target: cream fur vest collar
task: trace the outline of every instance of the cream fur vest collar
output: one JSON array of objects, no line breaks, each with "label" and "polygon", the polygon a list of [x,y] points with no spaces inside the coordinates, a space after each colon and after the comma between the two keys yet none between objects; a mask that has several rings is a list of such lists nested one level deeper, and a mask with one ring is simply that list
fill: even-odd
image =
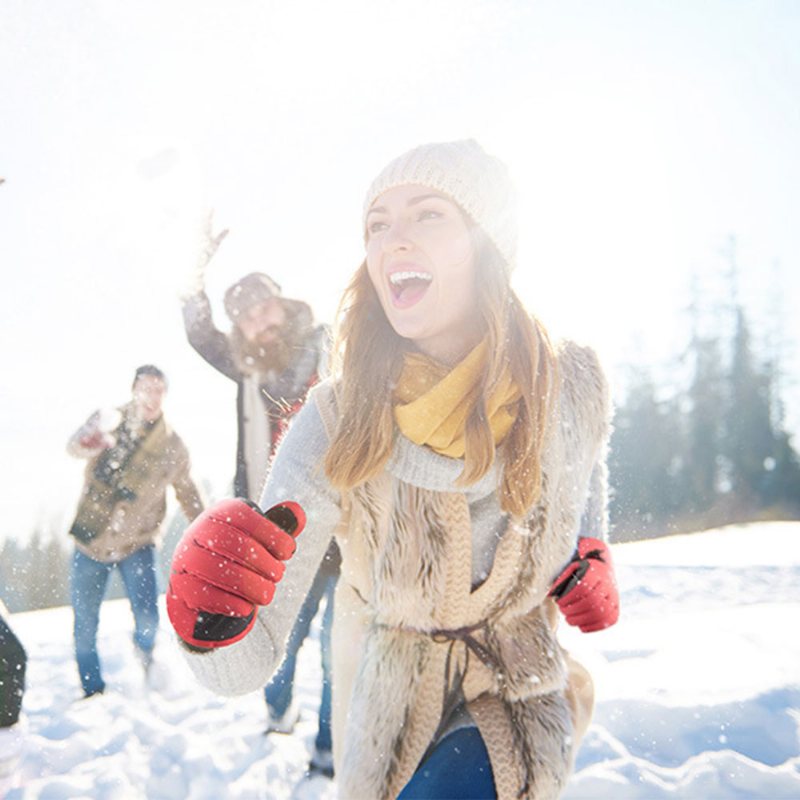
[{"label": "cream fur vest collar", "polygon": [[[593,467],[603,456],[608,433],[608,400],[604,378],[593,352],[568,343],[559,348],[560,395],[543,458],[543,496],[525,520],[508,520],[487,579],[472,590],[472,502],[492,502],[498,475],[494,472],[466,491],[452,485],[462,465],[399,438],[387,471],[349,494],[337,535],[344,562],[336,599],[334,632],[334,745],[341,798],[396,798],[437,733],[447,695],[459,689],[487,744],[499,797],[552,798],[561,793],[571,769],[574,745],[565,659],[554,633],[554,606],[546,596],[553,578],[573,553]],[[332,389],[314,395],[329,431],[336,417]]]}]

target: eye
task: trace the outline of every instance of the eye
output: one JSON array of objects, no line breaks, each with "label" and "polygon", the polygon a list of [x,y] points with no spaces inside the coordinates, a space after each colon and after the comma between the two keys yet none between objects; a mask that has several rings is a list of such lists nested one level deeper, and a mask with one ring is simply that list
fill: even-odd
[{"label": "eye", "polygon": [[386,222],[378,220],[376,220],[368,224],[368,233],[373,234],[379,233],[385,230],[388,226]]},{"label": "eye", "polygon": [[419,221],[423,221],[435,219],[438,219],[444,216],[442,212],[432,209],[423,209],[419,212],[418,219]]}]

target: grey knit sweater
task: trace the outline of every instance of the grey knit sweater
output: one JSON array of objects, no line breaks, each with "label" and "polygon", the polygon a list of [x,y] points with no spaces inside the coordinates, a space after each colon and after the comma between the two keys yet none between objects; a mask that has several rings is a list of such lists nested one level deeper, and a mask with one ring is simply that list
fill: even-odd
[{"label": "grey knit sweater", "polygon": [[[237,695],[261,689],[279,666],[287,638],[340,519],[339,495],[330,485],[324,473],[323,462],[329,441],[315,398],[317,391],[330,391],[325,382],[312,391],[309,400],[295,418],[277,453],[261,498],[261,508],[266,509],[284,500],[297,501],[306,512],[307,524],[298,539],[297,552],[287,564],[285,576],[278,585],[272,603],[259,609],[255,627],[245,638],[236,644],[204,653],[185,652],[190,666],[201,683],[222,695]],[[507,526],[508,518],[500,509],[496,489],[498,482],[497,462],[481,480],[468,487],[456,487],[456,481],[463,468],[463,461],[442,456],[423,446],[416,445],[398,433],[387,469],[396,477],[412,485],[438,491],[463,492],[468,500],[472,525],[472,579],[475,586],[483,582],[491,569],[497,544]],[[605,489],[605,464],[601,461],[594,470],[579,533],[604,538],[606,534]]]}]

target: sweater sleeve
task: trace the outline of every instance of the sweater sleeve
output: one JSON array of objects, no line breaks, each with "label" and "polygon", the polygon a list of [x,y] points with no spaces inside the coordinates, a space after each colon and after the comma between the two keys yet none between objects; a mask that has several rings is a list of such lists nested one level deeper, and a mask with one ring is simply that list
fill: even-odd
[{"label": "sweater sleeve", "polygon": [[215,327],[212,317],[210,302],[204,291],[184,299],[182,309],[185,330],[189,343],[198,354],[212,366],[232,380],[239,381],[241,376],[232,359],[228,337]]},{"label": "sweater sleeve", "polygon": [[323,424],[315,402],[310,399],[294,419],[277,452],[261,498],[261,508],[265,510],[284,500],[292,500],[299,503],[306,513],[307,523],[297,540],[297,551],[287,564],[285,575],[277,586],[272,604],[258,608],[256,624],[250,633],[236,644],[203,653],[184,651],[190,666],[201,683],[222,695],[236,695],[262,689],[282,661],[286,641],[329,544],[340,517],[339,495],[331,488],[321,466],[328,443]]}]

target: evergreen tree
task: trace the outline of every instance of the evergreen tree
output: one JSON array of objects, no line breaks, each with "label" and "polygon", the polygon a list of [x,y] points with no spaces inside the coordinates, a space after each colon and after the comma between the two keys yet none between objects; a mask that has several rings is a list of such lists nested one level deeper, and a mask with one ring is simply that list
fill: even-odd
[{"label": "evergreen tree", "polygon": [[38,527],[22,547],[14,538],[6,541],[0,555],[0,594],[11,612],[16,612],[45,608],[69,603],[69,554],[60,539],[51,535],[45,538]]},{"label": "evergreen tree", "polygon": [[800,457],[792,445],[791,436],[785,429],[785,415],[783,401],[779,390],[782,382],[778,363],[778,354],[772,354],[764,369],[765,377],[769,390],[773,439],[771,455],[765,461],[764,487],[761,496],[762,504],[776,513],[791,516],[800,516]]},{"label": "evergreen tree", "polygon": [[616,540],[643,538],[646,534],[667,529],[673,516],[686,503],[682,482],[682,445],[684,434],[675,400],[659,400],[657,388],[648,370],[636,370],[625,401],[616,411],[609,458],[611,486],[611,519]]},{"label": "evergreen tree", "polygon": [[702,338],[696,337],[691,344],[690,350],[694,365],[693,375],[687,394],[689,403],[686,463],[685,467],[689,512],[695,514],[709,510],[716,504],[718,493],[718,480],[723,431],[720,409],[724,407],[724,377],[722,373],[719,341],[714,337]]},{"label": "evergreen tree", "polygon": [[772,427],[771,412],[770,382],[768,373],[757,368],[752,350],[749,328],[743,309],[739,306],[735,311],[736,317],[729,383],[729,403],[726,418],[726,452],[731,468],[731,486],[735,501],[734,505],[740,512],[763,507],[768,481],[768,468],[772,463],[776,440]]},{"label": "evergreen tree", "polygon": [[70,554],[59,537],[51,535],[44,549],[42,556],[42,577],[46,584],[46,588],[42,593],[42,598],[48,607],[70,604],[69,578],[70,574]]},{"label": "evergreen tree", "polygon": [[8,539],[4,542],[0,556],[0,597],[12,613],[23,610],[24,602],[20,595],[20,588],[24,585],[18,578],[20,558],[20,549],[15,539]]},{"label": "evergreen tree", "polygon": [[773,459],[769,459],[766,482],[766,490],[764,494],[765,505],[782,517],[800,518],[800,458],[797,451],[793,448],[790,435],[781,429],[776,436]]}]

